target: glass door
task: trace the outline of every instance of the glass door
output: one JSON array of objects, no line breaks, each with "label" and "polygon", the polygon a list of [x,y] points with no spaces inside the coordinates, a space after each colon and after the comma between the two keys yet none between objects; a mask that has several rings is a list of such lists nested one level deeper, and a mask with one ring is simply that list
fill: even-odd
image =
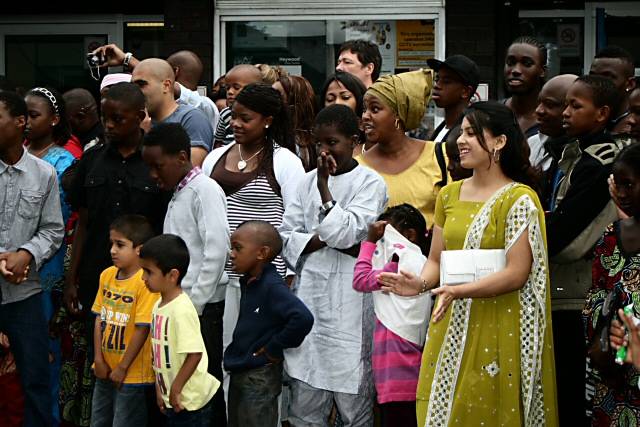
[{"label": "glass door", "polygon": [[[95,15],[67,17],[52,16],[32,17],[0,17],[0,75],[4,75],[10,84],[20,90],[27,90],[35,86],[50,85],[62,92],[75,87],[85,88],[98,94],[98,82],[91,77],[86,61],[86,53],[108,42],[118,43],[122,47],[122,16],[108,16]],[[103,69],[101,76],[107,71]]]},{"label": "glass door", "polygon": [[62,92],[77,87],[92,88],[98,84],[91,77],[85,60],[88,49],[99,47],[107,41],[107,35],[101,34],[85,35],[51,35],[46,37],[29,35],[13,35],[5,37],[5,48],[6,78],[19,92],[23,92],[35,86],[51,86]]},{"label": "glass door", "polygon": [[585,3],[585,9],[586,15],[585,24],[592,35],[591,43],[587,43],[588,56],[589,66],[593,57],[599,48],[609,45],[617,45],[629,51],[635,59],[635,75],[640,76],[640,44],[638,44],[638,28],[640,28],[640,2],[630,2],[594,3]]},{"label": "glass door", "polygon": [[426,60],[435,56],[438,52],[435,19],[391,19],[351,20],[346,19],[290,20],[258,20],[250,19],[225,22],[224,29],[225,50],[223,70],[240,63],[279,65],[287,69],[290,73],[303,76],[310,81],[315,90],[319,90],[327,77],[334,72],[340,45],[347,40],[360,39],[367,39],[378,45],[382,58],[381,74],[397,73],[426,66]]},{"label": "glass door", "polygon": [[584,12],[576,10],[542,10],[538,11],[519,11],[519,36],[532,36],[546,45],[548,53],[548,78],[564,73],[584,74],[584,41],[585,37],[584,26]]}]

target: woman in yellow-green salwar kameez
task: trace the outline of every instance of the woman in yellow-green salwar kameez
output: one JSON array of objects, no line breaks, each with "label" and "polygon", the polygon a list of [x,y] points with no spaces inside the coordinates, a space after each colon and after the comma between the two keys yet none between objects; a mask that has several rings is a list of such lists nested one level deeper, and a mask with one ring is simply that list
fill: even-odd
[{"label": "woman in yellow-green salwar kameez", "polygon": [[[480,426],[537,427],[558,425],[544,214],[535,191],[525,184],[535,185],[534,175],[527,158],[526,142],[511,111],[497,102],[481,102],[471,106],[462,124],[462,134],[458,141],[462,166],[475,171],[471,178],[448,185],[439,193],[436,205],[434,234],[429,258],[420,277],[404,274],[382,273],[379,278],[385,290],[405,296],[431,289],[438,299],[427,335],[417,393],[417,410],[418,426]],[[441,251],[461,249],[506,249],[506,266],[504,270],[486,276],[472,283],[434,288],[439,282]]]}]

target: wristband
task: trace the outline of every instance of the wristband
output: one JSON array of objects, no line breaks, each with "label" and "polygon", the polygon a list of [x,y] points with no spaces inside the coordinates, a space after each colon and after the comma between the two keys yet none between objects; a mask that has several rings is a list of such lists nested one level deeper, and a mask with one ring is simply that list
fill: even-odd
[{"label": "wristband", "polygon": [[125,55],[123,62],[123,66],[126,67],[128,67],[131,59],[133,55],[132,54],[131,52],[127,52]]}]

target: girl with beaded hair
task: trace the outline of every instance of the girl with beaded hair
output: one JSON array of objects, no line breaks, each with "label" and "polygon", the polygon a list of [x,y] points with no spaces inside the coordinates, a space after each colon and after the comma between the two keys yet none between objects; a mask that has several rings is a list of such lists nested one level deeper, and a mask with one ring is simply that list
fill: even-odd
[{"label": "girl with beaded hair", "polygon": [[[71,139],[70,128],[66,120],[64,100],[54,88],[36,87],[27,92],[25,98],[28,112],[27,123],[25,131],[26,141],[25,145],[29,153],[49,163],[56,169],[59,186],[60,198],[63,220],[66,225],[71,215],[71,209],[66,199],[62,184],[62,176],[75,159],[75,154],[82,153],[82,148],[77,152],[75,144]],[[64,259],[67,246],[65,241],[51,259],[43,264],[39,272],[44,296],[43,300],[45,315],[49,321],[57,310],[57,306],[60,300],[64,277]],[[51,391],[54,404],[52,409],[54,420],[60,421],[58,406],[59,377],[61,358],[59,338],[51,338],[49,348],[51,360]]]},{"label": "girl with beaded hair", "polygon": [[[462,133],[457,142],[462,166],[473,171],[471,178],[451,183],[438,192],[435,213],[435,224],[429,257],[419,277],[408,273],[382,273],[379,277],[383,289],[402,295],[414,295],[430,289],[437,298],[424,349],[416,400],[419,426],[554,426],[558,424],[544,212],[532,187],[537,180],[526,154],[524,136],[512,111],[502,104],[490,101],[473,104],[467,112],[462,124]],[[440,284],[440,259],[444,250],[505,249],[505,268],[464,284],[454,285]]]}]

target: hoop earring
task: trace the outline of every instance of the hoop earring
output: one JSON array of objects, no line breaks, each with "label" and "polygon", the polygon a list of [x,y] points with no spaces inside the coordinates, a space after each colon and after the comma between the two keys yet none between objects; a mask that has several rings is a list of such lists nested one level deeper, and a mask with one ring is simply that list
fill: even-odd
[{"label": "hoop earring", "polygon": [[499,163],[500,159],[500,150],[496,150],[494,147],[493,154],[493,159],[495,163]]},{"label": "hoop earring", "polygon": [[397,130],[401,130],[400,121],[398,118],[396,118],[394,124],[394,125]]}]

